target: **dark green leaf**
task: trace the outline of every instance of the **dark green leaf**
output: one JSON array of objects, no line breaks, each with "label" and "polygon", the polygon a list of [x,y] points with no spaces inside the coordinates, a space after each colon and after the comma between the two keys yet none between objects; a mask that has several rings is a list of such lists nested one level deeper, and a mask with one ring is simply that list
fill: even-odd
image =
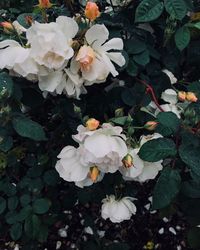
[{"label": "dark green leaf", "polygon": [[134,55],[133,58],[136,63],[140,65],[144,66],[150,62],[149,52],[146,50],[142,52],[142,53]]},{"label": "dark green leaf", "polygon": [[139,152],[139,154],[140,158],[146,161],[151,162],[155,162],[163,159],[170,156],[175,156],[176,154],[176,147],[173,141],[169,139],[165,138],[157,138],[159,139],[154,139],[144,143]]},{"label": "dark green leaf", "polygon": [[51,186],[55,186],[58,182],[60,179],[58,174],[57,171],[53,170],[48,170],[50,171],[45,172],[44,176],[44,180],[47,185]]},{"label": "dark green leaf", "polygon": [[147,22],[152,21],[156,19],[162,14],[164,6],[164,4],[158,0],[143,0],[139,5],[136,10],[135,18],[135,22]]},{"label": "dark green leaf", "polygon": [[178,117],[172,112],[160,112],[157,116],[157,118],[158,122],[164,126],[164,127],[168,129],[172,132],[176,132],[180,125],[180,119],[178,119]]},{"label": "dark green leaf", "polygon": [[189,29],[185,26],[184,26],[180,28],[176,31],[175,36],[175,41],[177,48],[181,51],[187,47],[190,41],[190,33]]},{"label": "dark green leaf", "polygon": [[25,194],[21,196],[20,199],[21,206],[24,207],[28,205],[31,201],[31,199],[30,195],[26,194]]},{"label": "dark green leaf", "polygon": [[0,95],[4,96],[5,95],[9,97],[10,97],[13,91],[13,82],[11,78],[7,73],[3,72],[1,73],[0,74]]},{"label": "dark green leaf", "polygon": [[45,132],[44,131],[41,125],[25,117],[23,117],[19,116],[19,117],[14,118],[12,122],[13,122],[13,126],[16,131],[20,136],[25,137],[32,139],[36,141],[39,141],[46,140]]},{"label": "dark green leaf", "polygon": [[42,214],[46,213],[49,209],[50,205],[50,201],[46,199],[42,198],[40,199],[38,199],[34,201],[33,205],[33,209],[36,214]]},{"label": "dark green leaf", "polygon": [[0,197],[0,214],[1,214],[5,211],[6,207],[6,200],[4,198]]},{"label": "dark green leaf", "polygon": [[20,223],[15,223],[17,224],[13,224],[10,229],[10,234],[12,239],[16,241],[16,240],[20,239],[20,238],[22,234],[22,224]]},{"label": "dark green leaf", "polygon": [[8,209],[11,211],[16,209],[18,205],[18,197],[16,196],[12,196],[14,197],[10,197],[8,200]]},{"label": "dark green leaf", "polygon": [[165,5],[166,11],[173,17],[179,20],[182,20],[186,14],[187,12],[187,8],[185,3],[184,0],[166,0],[164,1]]},{"label": "dark green leaf", "polygon": [[132,58],[130,58],[129,61],[128,65],[126,69],[127,73],[131,76],[137,76],[138,72],[138,67]]},{"label": "dark green leaf", "polygon": [[41,223],[39,218],[38,216],[33,214],[34,215],[30,215],[25,221],[24,229],[26,234],[28,234],[26,235],[32,239],[36,239],[36,238],[38,235],[40,231],[40,227]]},{"label": "dark green leaf", "polygon": [[179,147],[179,154],[183,162],[188,165],[191,170],[197,175],[200,177],[200,156],[199,158],[200,147],[196,147],[193,145],[188,144],[184,144]]},{"label": "dark green leaf", "polygon": [[165,168],[161,173],[161,174],[155,186],[153,193],[153,209],[160,209],[169,205],[175,197],[179,191],[180,190],[181,178],[179,173],[177,170],[170,168]]}]

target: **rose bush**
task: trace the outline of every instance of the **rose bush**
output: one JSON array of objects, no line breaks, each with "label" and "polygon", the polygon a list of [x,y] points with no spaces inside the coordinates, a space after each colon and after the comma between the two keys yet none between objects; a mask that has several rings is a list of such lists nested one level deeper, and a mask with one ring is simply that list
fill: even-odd
[{"label": "rose bush", "polygon": [[[199,211],[200,195],[200,84],[199,57],[200,21],[200,1],[184,0],[174,0],[82,1],[47,0],[14,1],[1,1],[0,22],[1,33],[0,40],[0,203],[1,228],[0,238],[4,246],[11,240],[19,243],[21,249],[44,249],[46,242],[57,241],[58,237],[67,237],[66,215],[78,206],[78,213],[86,208],[85,218],[81,215],[82,238],[84,229],[92,235],[90,240],[77,240],[74,249],[153,249],[151,244],[144,244],[152,238],[152,228],[148,228],[148,236],[142,240],[135,221],[142,223],[147,214],[156,213],[162,218],[176,216],[178,221],[184,221],[184,244],[193,249],[199,249],[200,221]],[[117,225],[115,229],[120,228],[121,235],[117,240],[110,230],[111,222]],[[102,236],[95,222],[105,226],[106,235]],[[151,199],[150,212],[145,210],[146,201]],[[179,249],[169,241],[168,249]],[[159,245],[154,238],[155,247],[164,247]],[[65,249],[71,249],[65,241]],[[53,244],[52,249],[58,249]]]}]

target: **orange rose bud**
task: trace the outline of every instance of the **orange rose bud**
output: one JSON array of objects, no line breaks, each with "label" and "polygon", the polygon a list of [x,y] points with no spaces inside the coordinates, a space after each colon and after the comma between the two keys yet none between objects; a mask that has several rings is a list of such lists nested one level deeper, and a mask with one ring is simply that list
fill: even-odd
[{"label": "orange rose bud", "polygon": [[100,173],[99,169],[95,166],[90,168],[89,177],[93,182],[96,182],[98,177]]},{"label": "orange rose bud", "polygon": [[186,99],[186,95],[187,95],[185,91],[179,91],[178,94],[178,99],[181,101],[185,101]]},{"label": "orange rose bud", "polygon": [[49,0],[39,0],[39,5],[37,6],[41,9],[47,9],[52,7],[52,2],[51,4]]},{"label": "orange rose bud", "polygon": [[91,131],[92,131],[96,130],[99,126],[100,122],[97,120],[93,118],[90,118],[86,123],[86,127]]},{"label": "orange rose bud", "polygon": [[144,128],[150,131],[151,131],[155,130],[156,126],[157,128],[158,122],[154,121],[148,121],[144,126]]},{"label": "orange rose bud", "polygon": [[12,23],[5,21],[3,22],[2,23],[1,21],[0,26],[4,28],[4,31],[8,33],[9,32],[10,32],[14,30]]},{"label": "orange rose bud", "polygon": [[193,92],[187,92],[186,96],[186,100],[190,102],[197,102],[198,98],[196,96]]},{"label": "orange rose bud", "polygon": [[100,13],[99,8],[96,3],[92,2],[87,2],[85,10],[85,15],[90,21],[94,21],[96,18],[100,16]]},{"label": "orange rose bud", "polygon": [[133,166],[133,157],[129,154],[128,154],[123,158],[122,163],[123,163],[125,168],[129,168]]}]

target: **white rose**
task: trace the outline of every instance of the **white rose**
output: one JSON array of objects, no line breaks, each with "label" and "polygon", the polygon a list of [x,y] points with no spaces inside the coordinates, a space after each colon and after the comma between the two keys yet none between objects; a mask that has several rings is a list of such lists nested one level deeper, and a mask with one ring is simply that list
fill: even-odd
[{"label": "white rose", "polygon": [[162,164],[163,160],[156,162],[149,162],[143,161],[144,167],[142,170],[141,174],[138,176],[137,176],[135,180],[140,182],[144,182],[148,180],[155,179],[156,176],[158,175],[159,171],[163,169],[163,168]]},{"label": "white rose", "polygon": [[73,19],[68,17],[61,16],[56,19],[56,22],[54,22],[43,24],[37,22],[33,23],[31,27],[27,30],[26,34],[28,42],[31,46],[31,55],[37,63],[46,67],[49,69],[55,69],[57,70],[63,68],[67,63],[69,59],[73,56],[74,52],[71,47],[72,39],[78,31],[78,25]]},{"label": "white rose", "polygon": [[86,44],[81,47],[77,55],[73,60],[73,64],[77,66],[77,72],[81,69],[82,76],[85,80],[85,85],[91,85],[94,83],[104,82],[110,72],[113,76],[117,76],[118,74],[112,61],[121,67],[125,64],[125,58],[123,57],[121,52],[108,52],[111,50],[123,50],[123,42],[121,38],[114,38],[108,41],[109,33],[107,29],[104,25],[96,24],[91,27],[85,34]]},{"label": "white rose", "polygon": [[80,160],[80,154],[79,149],[77,149],[71,146],[66,146],[60,153],[58,156],[59,160],[56,165],[56,167],[55,167],[59,174],[61,178],[62,178],[67,181],[72,182],[81,181],[85,180],[88,174],[89,170],[89,166],[83,164]]},{"label": "white rose", "polygon": [[124,134],[122,134],[122,128],[118,126],[115,127],[108,123],[104,123],[101,128],[94,131],[89,131],[83,126],[78,126],[78,134],[73,136],[73,138],[76,142],[80,143],[82,150],[82,160],[86,162],[87,164],[91,165],[95,165],[99,168],[101,172],[105,173],[109,172],[112,173],[116,172],[121,164],[122,166],[122,161],[123,157],[127,154],[128,150],[125,142],[126,138]]},{"label": "white rose", "polygon": [[102,218],[106,220],[108,218],[114,223],[119,223],[125,220],[129,220],[131,218],[132,214],[136,214],[136,207],[131,200],[133,200],[133,198],[127,197],[125,197],[117,201],[114,195],[111,195],[106,198],[102,200],[103,204],[101,210],[101,214]]},{"label": "white rose", "polygon": [[39,75],[39,88],[43,91],[57,94],[61,94],[63,93],[70,97],[74,97],[79,98],[80,94],[85,93],[86,93],[86,91],[83,85],[83,81],[79,76],[78,74],[74,74],[68,69],[64,69],[66,70],[59,71],[55,71],[51,72],[46,75]]},{"label": "white rose", "polygon": [[31,58],[30,53],[30,49],[28,48],[24,48],[17,42],[13,40],[6,40],[1,42],[0,43],[0,69],[2,69],[6,68],[6,69],[14,71],[15,73],[21,75],[19,76],[27,77],[30,75],[36,75],[38,72],[38,67],[34,60]]}]

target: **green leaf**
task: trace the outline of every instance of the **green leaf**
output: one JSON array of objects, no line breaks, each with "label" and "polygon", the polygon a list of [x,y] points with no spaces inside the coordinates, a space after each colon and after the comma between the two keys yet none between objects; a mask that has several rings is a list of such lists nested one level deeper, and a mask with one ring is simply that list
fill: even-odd
[{"label": "green leaf", "polygon": [[27,207],[22,208],[16,217],[17,217],[17,221],[22,221],[26,219],[27,217],[28,219],[28,215],[29,217],[32,211],[32,209],[30,205],[25,206]]},{"label": "green leaf", "polygon": [[127,40],[125,44],[125,47],[128,54],[138,54],[144,51],[145,49],[146,51],[146,46],[145,42],[141,41],[137,39],[130,39],[132,40]]},{"label": "green leaf", "polygon": [[157,118],[158,122],[164,126],[164,127],[168,129],[172,132],[176,132],[180,125],[180,121],[176,115],[172,112],[160,112],[157,116]]},{"label": "green leaf", "polygon": [[200,147],[196,147],[193,145],[183,143],[179,148],[179,154],[183,162],[188,165],[193,172],[200,177],[200,156],[199,158]]},{"label": "green leaf", "polygon": [[2,142],[0,142],[0,150],[4,152],[5,152],[9,151],[12,147],[13,145],[13,141],[12,137],[8,136],[4,137],[4,138]]},{"label": "green leaf", "polygon": [[184,26],[180,28],[176,31],[175,36],[175,41],[177,48],[181,51],[187,47],[190,41],[190,30],[185,26]]},{"label": "green leaf", "polygon": [[24,207],[28,205],[31,201],[31,199],[30,195],[26,194],[25,194],[21,196],[20,199],[21,206]]},{"label": "green leaf", "polygon": [[134,55],[133,58],[136,63],[140,65],[144,66],[150,62],[150,58],[149,53],[147,50],[143,51],[142,53]]},{"label": "green leaf", "polygon": [[11,211],[16,209],[18,205],[18,197],[16,196],[12,196],[14,197],[10,197],[8,200],[8,209]]},{"label": "green leaf", "polygon": [[1,214],[5,211],[6,207],[6,200],[4,198],[0,197],[0,214]]},{"label": "green leaf", "polygon": [[138,67],[132,58],[130,58],[129,61],[128,65],[126,69],[127,73],[131,76],[137,76],[138,72]]},{"label": "green leaf", "polygon": [[13,126],[16,131],[20,136],[25,137],[32,139],[36,141],[39,141],[46,140],[45,132],[44,131],[41,125],[25,117],[18,116],[20,117],[15,117],[12,122],[13,124]]},{"label": "green leaf", "polygon": [[4,95],[3,96],[5,95],[9,97],[10,97],[13,91],[13,82],[11,78],[7,73],[3,72],[1,73],[0,74],[0,95]]},{"label": "green leaf", "polygon": [[126,124],[129,120],[130,123],[132,118],[128,116],[124,116],[122,117],[112,118],[110,121],[114,123],[122,126]]},{"label": "green leaf", "polygon": [[46,213],[49,209],[50,205],[50,201],[46,199],[42,198],[40,199],[38,199],[34,201],[33,206],[33,211],[37,214],[42,214]]},{"label": "green leaf", "polygon": [[182,20],[183,19],[187,12],[187,8],[185,3],[184,0],[165,0],[164,2],[166,10],[170,15],[171,16],[179,20]]},{"label": "green leaf", "polygon": [[136,10],[135,18],[135,22],[147,22],[152,21],[158,18],[162,13],[164,8],[164,4],[158,0],[143,0],[138,6]]},{"label": "green leaf", "polygon": [[163,138],[157,138],[159,139],[154,139],[147,142],[143,144],[139,152],[139,157],[144,160],[150,162],[155,162],[163,159],[170,156],[175,156],[176,154],[176,148],[175,144],[171,139]]},{"label": "green leaf", "polygon": [[170,168],[165,168],[161,173],[161,174],[157,182],[153,191],[153,209],[160,209],[165,207],[169,205],[175,197],[179,191],[180,189],[181,182],[181,178],[179,173],[177,170]]},{"label": "green leaf", "polygon": [[10,229],[10,235],[12,239],[16,241],[17,240],[19,240],[22,235],[22,224],[20,223],[15,223],[17,224],[13,224]]},{"label": "green leaf", "polygon": [[44,177],[43,177],[46,184],[50,186],[55,186],[57,184],[60,179],[58,174],[57,171],[53,170],[48,170],[50,171],[45,172]]},{"label": "green leaf", "polygon": [[30,215],[25,221],[24,228],[25,232],[29,238],[30,237],[32,239],[36,239],[36,238],[38,235],[40,231],[40,227],[41,223],[39,217],[37,215],[33,214],[34,215]]}]

